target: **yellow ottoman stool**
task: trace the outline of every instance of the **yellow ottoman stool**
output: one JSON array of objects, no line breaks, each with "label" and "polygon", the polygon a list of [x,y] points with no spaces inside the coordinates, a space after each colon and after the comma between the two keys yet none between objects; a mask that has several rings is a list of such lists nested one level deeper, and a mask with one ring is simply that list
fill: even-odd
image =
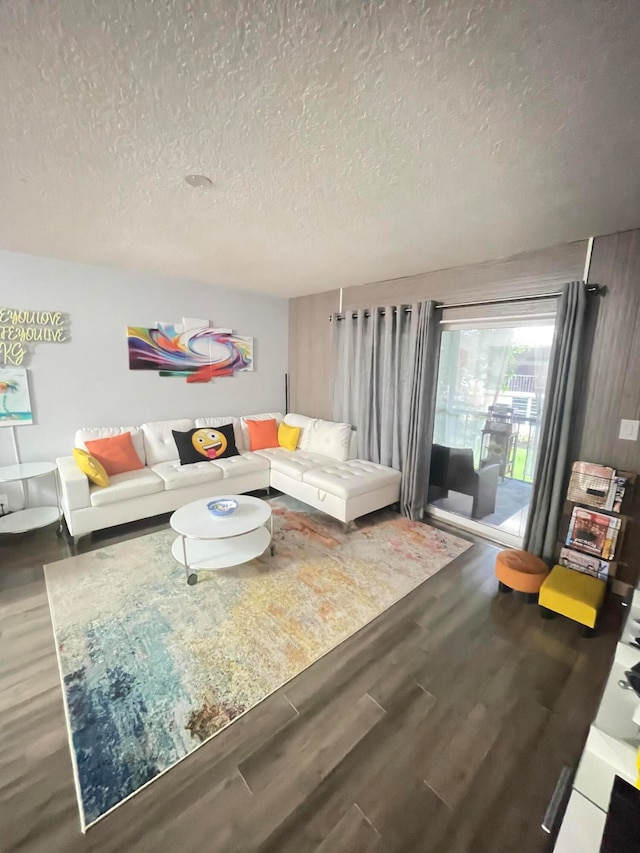
[{"label": "yellow ottoman stool", "polygon": [[594,577],[560,565],[555,565],[540,588],[539,601],[543,618],[553,618],[556,614],[560,614],[577,622],[584,626],[583,632],[584,636],[593,636],[599,610],[603,602],[606,590],[606,582]]},{"label": "yellow ottoman stool", "polygon": [[541,559],[523,550],[507,549],[502,551],[496,556],[495,573],[499,581],[499,592],[510,592],[514,590],[525,594],[527,602],[535,603],[542,584],[549,572],[547,564]]}]

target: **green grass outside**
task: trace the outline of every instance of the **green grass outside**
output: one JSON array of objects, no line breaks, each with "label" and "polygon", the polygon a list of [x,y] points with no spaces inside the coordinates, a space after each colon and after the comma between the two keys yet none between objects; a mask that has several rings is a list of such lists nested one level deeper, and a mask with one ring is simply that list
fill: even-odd
[{"label": "green grass outside", "polygon": [[523,480],[530,483],[532,482],[532,476],[524,476],[526,456],[526,448],[516,448],[512,477],[515,479]]}]

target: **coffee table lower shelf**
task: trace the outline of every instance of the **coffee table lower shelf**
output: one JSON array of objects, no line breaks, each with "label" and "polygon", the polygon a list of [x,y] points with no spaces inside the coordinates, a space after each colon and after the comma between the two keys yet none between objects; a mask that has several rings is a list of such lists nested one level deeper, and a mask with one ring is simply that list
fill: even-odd
[{"label": "coffee table lower shelf", "polygon": [[196,539],[180,535],[174,541],[171,548],[174,559],[186,568],[188,584],[192,585],[197,582],[197,570],[216,570],[238,566],[260,556],[271,546],[271,553],[274,554],[274,547],[271,543],[271,532],[264,526],[244,534],[234,537],[214,539]]}]

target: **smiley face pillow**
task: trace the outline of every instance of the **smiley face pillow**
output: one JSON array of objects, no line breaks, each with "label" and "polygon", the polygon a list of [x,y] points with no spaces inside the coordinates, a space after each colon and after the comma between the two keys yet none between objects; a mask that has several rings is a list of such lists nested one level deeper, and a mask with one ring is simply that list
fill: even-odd
[{"label": "smiley face pillow", "polygon": [[192,464],[209,460],[213,461],[239,455],[235,442],[234,432],[232,424],[227,424],[214,427],[206,427],[194,429],[184,432],[172,431],[177,448],[181,465]]}]

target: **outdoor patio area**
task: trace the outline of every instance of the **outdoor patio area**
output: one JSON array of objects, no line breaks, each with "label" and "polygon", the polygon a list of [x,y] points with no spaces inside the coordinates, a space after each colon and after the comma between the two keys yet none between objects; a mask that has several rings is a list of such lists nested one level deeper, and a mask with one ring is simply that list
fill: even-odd
[{"label": "outdoor patio area", "polygon": [[492,317],[492,324],[453,321],[441,331],[440,360],[429,476],[428,507],[486,526],[490,529],[521,539],[524,535],[533,489],[540,438],[545,389],[554,329],[551,317],[536,321],[528,318],[500,321]]}]

